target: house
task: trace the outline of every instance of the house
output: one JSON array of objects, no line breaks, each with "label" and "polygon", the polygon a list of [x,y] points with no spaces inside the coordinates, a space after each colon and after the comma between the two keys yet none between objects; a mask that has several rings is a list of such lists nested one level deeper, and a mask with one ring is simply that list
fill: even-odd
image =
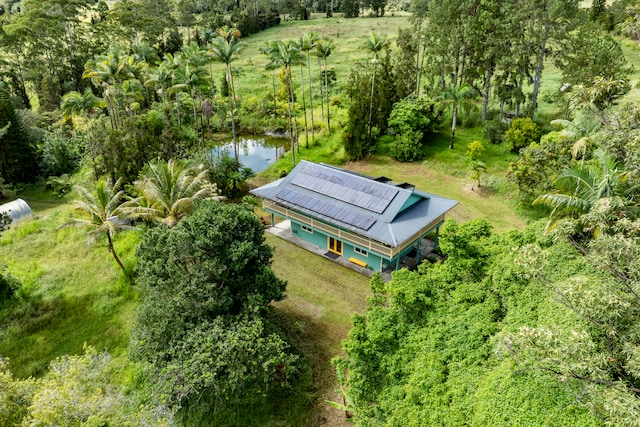
[{"label": "house", "polygon": [[459,202],[417,191],[411,184],[395,184],[385,177],[374,178],[328,165],[302,161],[286,177],[250,191],[255,195],[263,198],[263,209],[271,215],[271,226],[275,225],[275,216],[291,221],[290,233],[327,251],[328,256],[336,257],[341,256],[358,265],[374,270],[382,271],[391,265],[399,268],[401,258],[411,253],[419,253],[421,241],[433,231],[437,245],[437,234],[447,212]]}]

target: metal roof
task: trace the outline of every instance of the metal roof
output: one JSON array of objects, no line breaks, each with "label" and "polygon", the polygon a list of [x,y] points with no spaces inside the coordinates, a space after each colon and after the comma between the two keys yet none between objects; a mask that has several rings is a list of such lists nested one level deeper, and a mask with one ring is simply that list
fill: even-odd
[{"label": "metal roof", "polygon": [[[400,246],[420,230],[454,207],[458,202],[418,191],[406,183],[399,186],[393,185],[390,181],[371,178],[354,172],[323,164],[301,161],[286,177],[250,191],[255,195],[275,202],[279,204],[341,228],[386,244],[393,247]],[[418,197],[418,202],[405,204],[412,195]]]}]

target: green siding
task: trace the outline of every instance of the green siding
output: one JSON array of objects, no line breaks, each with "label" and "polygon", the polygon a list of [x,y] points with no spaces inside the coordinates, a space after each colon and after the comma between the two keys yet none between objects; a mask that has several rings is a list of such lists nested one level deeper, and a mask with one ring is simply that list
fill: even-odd
[{"label": "green siding", "polygon": [[[312,233],[302,230],[302,225],[294,221],[291,221],[291,233],[295,236],[325,250],[328,250],[328,236],[320,231],[314,229]],[[347,259],[352,257],[366,263],[367,267],[376,271],[380,269],[381,256],[368,250],[368,257],[355,252],[353,245],[348,242],[343,241],[342,244],[343,252],[342,257]],[[365,248],[359,248],[365,250]]]},{"label": "green siding", "polygon": [[303,230],[300,224],[293,221],[291,221],[291,233],[295,236],[313,244],[314,245],[326,250],[328,247],[328,239],[327,235],[322,233],[317,230],[313,230],[313,234]]}]

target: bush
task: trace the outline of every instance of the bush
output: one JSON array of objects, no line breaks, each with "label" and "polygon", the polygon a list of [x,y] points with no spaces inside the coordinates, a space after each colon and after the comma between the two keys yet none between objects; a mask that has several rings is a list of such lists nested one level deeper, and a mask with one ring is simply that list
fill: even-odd
[{"label": "bush", "polygon": [[20,283],[12,275],[4,273],[4,271],[0,271],[0,305],[1,307],[4,303],[12,298],[20,287]]},{"label": "bush", "polygon": [[513,120],[509,129],[504,136],[504,140],[507,144],[508,149],[516,152],[523,148],[540,141],[541,133],[539,126],[529,118],[518,118]]},{"label": "bush", "polygon": [[59,176],[73,172],[78,168],[84,148],[83,138],[78,136],[70,139],[66,138],[60,131],[45,134],[42,148],[40,166],[43,176]]},{"label": "bush", "polygon": [[413,161],[419,159],[421,155],[421,150],[425,133],[432,132],[439,127],[442,116],[442,111],[438,107],[438,103],[428,98],[421,98],[417,99],[410,97],[395,104],[388,120],[389,132],[397,135],[395,143],[391,146],[391,156],[398,161]]},{"label": "bush", "polygon": [[422,146],[422,139],[423,135],[422,132],[416,131],[409,131],[405,133],[397,136],[391,147],[390,154],[392,158],[401,162],[411,162],[420,159],[422,152],[421,150]]},{"label": "bush", "polygon": [[509,128],[509,123],[502,121],[499,117],[495,117],[494,119],[486,121],[484,127],[484,135],[487,140],[494,144],[499,144],[503,142],[505,133]]}]

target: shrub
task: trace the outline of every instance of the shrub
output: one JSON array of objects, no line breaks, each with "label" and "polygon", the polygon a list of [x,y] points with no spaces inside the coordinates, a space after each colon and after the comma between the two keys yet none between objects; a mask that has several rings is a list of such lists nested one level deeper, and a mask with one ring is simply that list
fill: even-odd
[{"label": "shrub", "polygon": [[5,271],[0,270],[0,305],[1,307],[4,303],[12,298],[20,287],[20,283],[10,274],[3,272]]},{"label": "shrub", "polygon": [[420,158],[423,141],[425,133],[434,131],[439,127],[442,114],[436,102],[428,98],[421,98],[417,99],[410,97],[395,104],[388,120],[389,132],[397,135],[396,141],[391,148],[391,156],[398,161],[413,161]]},{"label": "shrub", "polygon": [[469,150],[465,153],[472,161],[476,161],[484,151],[484,146],[479,141],[475,140],[468,144],[468,148]]},{"label": "shrub", "polygon": [[505,133],[509,128],[509,123],[502,121],[498,116],[493,119],[485,122],[484,129],[484,137],[492,143],[498,144],[503,142]]},{"label": "shrub", "polygon": [[415,131],[409,131],[396,137],[394,142],[391,147],[390,154],[392,158],[401,162],[408,162],[418,160],[421,156],[422,141],[423,132]]},{"label": "shrub", "polygon": [[507,144],[508,149],[516,152],[523,148],[540,141],[541,133],[539,126],[529,118],[518,118],[513,120],[509,129],[504,136],[504,140]]},{"label": "shrub", "polygon": [[40,165],[42,172],[44,176],[58,176],[74,172],[77,168],[81,159],[84,148],[84,138],[76,137],[70,139],[65,137],[59,130],[55,132],[46,134],[43,141]]}]

